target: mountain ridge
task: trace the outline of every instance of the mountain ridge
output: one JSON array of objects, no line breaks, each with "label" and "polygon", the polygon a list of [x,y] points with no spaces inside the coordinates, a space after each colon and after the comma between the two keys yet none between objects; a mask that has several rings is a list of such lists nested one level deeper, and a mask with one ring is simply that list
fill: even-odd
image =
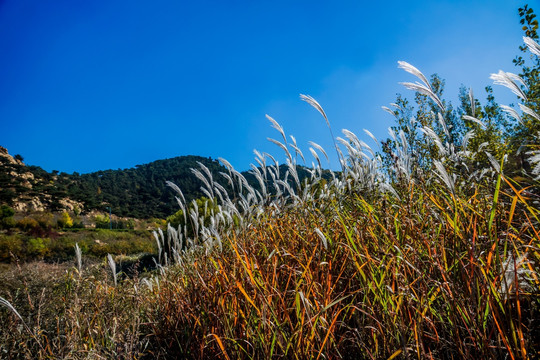
[{"label": "mountain ridge", "polygon": [[[56,212],[63,211],[85,214],[92,211],[107,212],[111,211],[116,216],[142,219],[155,218],[165,219],[179,210],[174,190],[166,185],[166,181],[171,181],[181,189],[187,202],[206,196],[201,190],[202,182],[192,173],[191,168],[200,168],[199,163],[207,167],[212,174],[214,180],[229,191],[229,185],[220,172],[228,173],[228,169],[213,158],[193,155],[188,155],[158,160],[126,169],[104,170],[84,174],[59,172],[55,170],[49,172],[38,166],[24,164],[23,157],[19,155],[11,156],[6,148],[0,146],[0,205],[7,205],[13,208],[19,213],[26,213],[46,211]],[[249,184],[257,189],[261,188],[259,182],[250,170],[241,172]],[[297,170],[300,182],[311,175],[306,167],[297,165]],[[286,179],[287,165],[280,165],[280,178]],[[330,179],[331,175],[329,170],[323,170],[323,177]],[[296,186],[289,177],[292,187]]]},{"label": "mountain ridge", "polygon": [[199,167],[198,162],[202,163],[218,178],[218,172],[227,170],[215,160],[195,155],[190,155],[158,160],[145,164],[141,164],[131,168],[114,170],[104,170],[83,174],[74,173],[70,174],[56,171],[49,172],[38,166],[24,164],[23,159],[20,155],[11,156],[6,148],[0,146],[0,203],[13,207],[17,212],[52,211],[79,211],[83,213],[95,210],[106,211],[110,206],[112,212],[119,216],[139,218],[148,218],[152,217],[165,218],[178,210],[174,192],[166,186],[166,181],[171,181],[180,187],[188,201],[202,197],[204,193],[200,191],[201,182],[192,173],[190,169]]}]

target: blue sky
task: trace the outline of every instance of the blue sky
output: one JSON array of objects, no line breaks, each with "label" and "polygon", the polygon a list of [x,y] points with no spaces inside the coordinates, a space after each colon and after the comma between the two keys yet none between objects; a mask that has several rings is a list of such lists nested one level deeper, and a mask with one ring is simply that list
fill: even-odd
[{"label": "blue sky", "polygon": [[[437,73],[447,81],[446,96],[455,103],[460,85],[471,86],[479,97],[483,98],[483,88],[491,83],[489,75],[499,70],[516,71],[512,63],[522,39],[517,10],[521,3],[514,1],[286,1],[164,1],[0,0],[0,146],[7,147],[11,154],[22,154],[27,164],[38,165],[47,170],[84,173],[98,170],[126,168],[160,159],[190,154],[226,158],[239,170],[245,170],[253,160],[253,149],[279,155],[281,150],[265,139],[279,136],[264,117],[267,113],[281,123],[287,133],[294,135],[307,157],[309,140],[319,143],[332,155],[332,142],[324,121],[314,109],[298,98],[300,93],[312,95],[325,108],[337,137],[343,127],[361,135],[366,128],[382,140],[394,120],[380,108],[394,101],[398,92],[413,98],[413,94],[397,83],[415,79],[396,66],[399,59],[414,65],[427,75]],[[495,94],[501,103],[515,101],[504,88],[495,87]],[[338,166],[336,158],[331,159],[333,169]]]}]

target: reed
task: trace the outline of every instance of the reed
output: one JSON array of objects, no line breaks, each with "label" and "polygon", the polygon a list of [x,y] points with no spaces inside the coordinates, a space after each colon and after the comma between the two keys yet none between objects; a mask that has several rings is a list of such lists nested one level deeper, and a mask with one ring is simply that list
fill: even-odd
[{"label": "reed", "polygon": [[[402,131],[389,133],[395,144],[394,162],[383,163],[381,156],[352,132],[344,129],[342,138],[333,139],[343,171],[324,177],[319,154],[329,159],[323,147],[310,143],[315,162],[306,179],[300,182],[298,158],[306,160],[294,137],[289,137],[278,122],[268,117],[280,140],[268,139],[284,152],[286,163],[282,168],[272,155],[255,152],[257,165],[251,171],[259,185],[255,188],[225,160],[221,160],[228,171],[215,175],[202,165],[192,170],[211,201],[187,204],[180,188],[171,183],[185,220],[180,226],[154,232],[159,251],[158,270],[141,278],[117,280],[114,258],[107,256],[115,287],[111,286],[103,264],[85,270],[85,276],[74,277],[70,272],[56,281],[62,305],[55,304],[57,317],[46,320],[58,324],[36,335],[44,345],[39,351],[40,357],[117,357],[261,359],[275,358],[316,359],[410,359],[520,359],[539,358],[540,340],[540,252],[539,211],[528,188],[505,175],[505,159],[472,151],[467,144],[476,134],[470,131],[460,139],[452,139],[445,115],[445,105],[420,70],[402,61],[398,65],[421,80],[404,86],[430,97],[437,111],[430,114],[438,128],[421,127],[423,139],[433,145],[432,157],[421,165],[410,138]],[[29,344],[29,339],[16,331],[17,321],[26,317],[41,325],[40,311],[32,304],[17,319],[2,315],[5,324],[0,330],[12,342],[0,341],[0,349],[13,350],[16,344]],[[510,73],[499,73],[492,78],[517,93],[520,81]],[[309,96],[301,97],[319,111],[331,128],[322,106]],[[488,159],[481,168],[469,166],[478,155]],[[221,175],[229,185],[225,188],[215,179]],[[15,306],[0,299],[16,315]],[[473,112],[463,119],[475,122]],[[535,50],[538,46],[527,40],[527,44]],[[53,306],[42,300],[43,307]],[[30,294],[29,304],[36,303]]]}]

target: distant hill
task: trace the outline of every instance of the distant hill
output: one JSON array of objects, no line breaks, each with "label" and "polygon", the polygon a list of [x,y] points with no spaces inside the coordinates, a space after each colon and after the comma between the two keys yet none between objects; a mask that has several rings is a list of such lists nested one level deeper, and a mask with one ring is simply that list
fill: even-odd
[{"label": "distant hill", "polygon": [[[6,149],[0,146],[0,205],[6,204],[12,207],[18,212],[76,210],[86,213],[94,210],[105,212],[109,206],[116,216],[143,219],[154,217],[163,219],[175,213],[179,208],[175,198],[175,192],[166,185],[166,181],[171,181],[179,186],[188,202],[205,195],[200,190],[202,183],[191,171],[192,168],[199,168],[198,162],[202,163],[211,171],[215,181],[228,189],[226,181],[218,172],[227,172],[227,169],[216,160],[199,156],[181,156],[170,159],[160,160],[128,169],[99,171],[87,174],[67,173],[55,171],[49,173],[38,166],[26,166],[21,155],[11,156]],[[251,185],[258,189],[259,185],[254,175],[246,171],[242,173]],[[298,174],[301,181],[310,174],[305,167],[298,166]],[[285,165],[280,165],[280,174],[282,179],[288,169]],[[331,178],[330,171],[325,170],[323,177]]]},{"label": "distant hill", "polygon": [[165,218],[178,210],[174,191],[166,185],[166,181],[172,181],[182,189],[187,201],[204,196],[200,190],[201,182],[191,172],[190,168],[199,168],[197,162],[204,163],[218,180],[221,176],[217,173],[227,170],[215,160],[198,156],[184,156],[161,160],[123,170],[108,170],[85,174],[50,173],[37,166],[26,166],[22,161],[22,157],[9,155],[8,150],[0,146],[0,204],[7,204],[20,212],[72,210],[77,208],[83,212],[88,212],[92,210],[106,211],[109,205],[112,209],[113,213],[118,216],[140,218],[148,218],[152,217]]},{"label": "distant hill", "polygon": [[[50,173],[37,166],[26,166],[21,155],[11,156],[5,148],[0,147],[0,205],[5,204],[11,206],[18,212],[76,210],[86,213],[94,210],[105,212],[110,205],[114,214],[121,217],[146,218],[156,217],[162,219],[176,212],[179,208],[175,198],[175,192],[166,185],[166,181],[171,181],[180,187],[188,201],[205,196],[200,190],[202,182],[191,173],[191,168],[199,168],[198,162],[202,163],[212,172],[214,179],[227,188],[224,178],[218,172],[228,172],[217,160],[198,156],[183,156],[157,161],[127,169],[99,171],[87,174],[70,174],[54,171]],[[251,185],[257,188],[259,183],[251,173],[242,172]],[[298,166],[298,173],[301,180],[310,174],[305,168]],[[282,177],[286,171],[286,165],[280,165]],[[326,177],[331,177],[330,172],[326,171]]]}]

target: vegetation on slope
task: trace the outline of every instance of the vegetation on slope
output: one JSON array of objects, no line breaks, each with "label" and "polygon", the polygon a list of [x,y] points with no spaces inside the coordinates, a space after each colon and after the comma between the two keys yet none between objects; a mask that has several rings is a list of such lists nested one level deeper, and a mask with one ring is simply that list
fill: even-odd
[{"label": "vegetation on slope", "polygon": [[[190,169],[198,166],[196,162],[201,162],[216,174],[225,169],[214,160],[197,156],[183,156],[170,159],[156,161],[133,168],[121,170],[108,170],[85,174],[71,174],[54,172],[50,173],[36,166],[26,166],[21,163],[11,163],[0,157],[0,197],[0,204],[12,205],[17,201],[23,201],[36,197],[43,203],[46,210],[59,211],[65,208],[60,200],[69,199],[83,204],[83,212],[94,210],[105,211],[107,207],[111,207],[115,215],[124,217],[143,218],[157,217],[164,218],[175,212],[177,208],[173,193],[166,186],[166,181],[173,181],[185,189],[186,197],[190,200],[204,196],[200,189],[200,184],[196,177],[191,173]],[[30,173],[31,177],[12,176],[13,173],[21,174]]]},{"label": "vegetation on slope", "polygon": [[[43,206],[43,210],[56,211],[67,210],[63,200],[81,204],[82,209],[77,209],[84,214],[93,210],[106,211],[110,206],[115,216],[143,219],[154,217],[163,219],[177,211],[177,204],[174,198],[175,193],[167,187],[166,182],[170,181],[181,187],[188,202],[205,196],[201,189],[200,181],[190,170],[199,167],[198,163],[203,163],[226,188],[227,186],[218,174],[227,170],[215,160],[197,156],[183,156],[157,161],[127,169],[97,171],[89,174],[48,172],[37,166],[26,166],[21,162],[9,162],[7,157],[0,156],[0,204],[13,206],[16,202],[28,202],[36,197]],[[242,172],[251,186],[259,186],[254,176],[247,172]],[[298,171],[300,179],[307,178],[308,172],[300,165]],[[325,171],[326,178],[330,178],[329,171]]]}]

